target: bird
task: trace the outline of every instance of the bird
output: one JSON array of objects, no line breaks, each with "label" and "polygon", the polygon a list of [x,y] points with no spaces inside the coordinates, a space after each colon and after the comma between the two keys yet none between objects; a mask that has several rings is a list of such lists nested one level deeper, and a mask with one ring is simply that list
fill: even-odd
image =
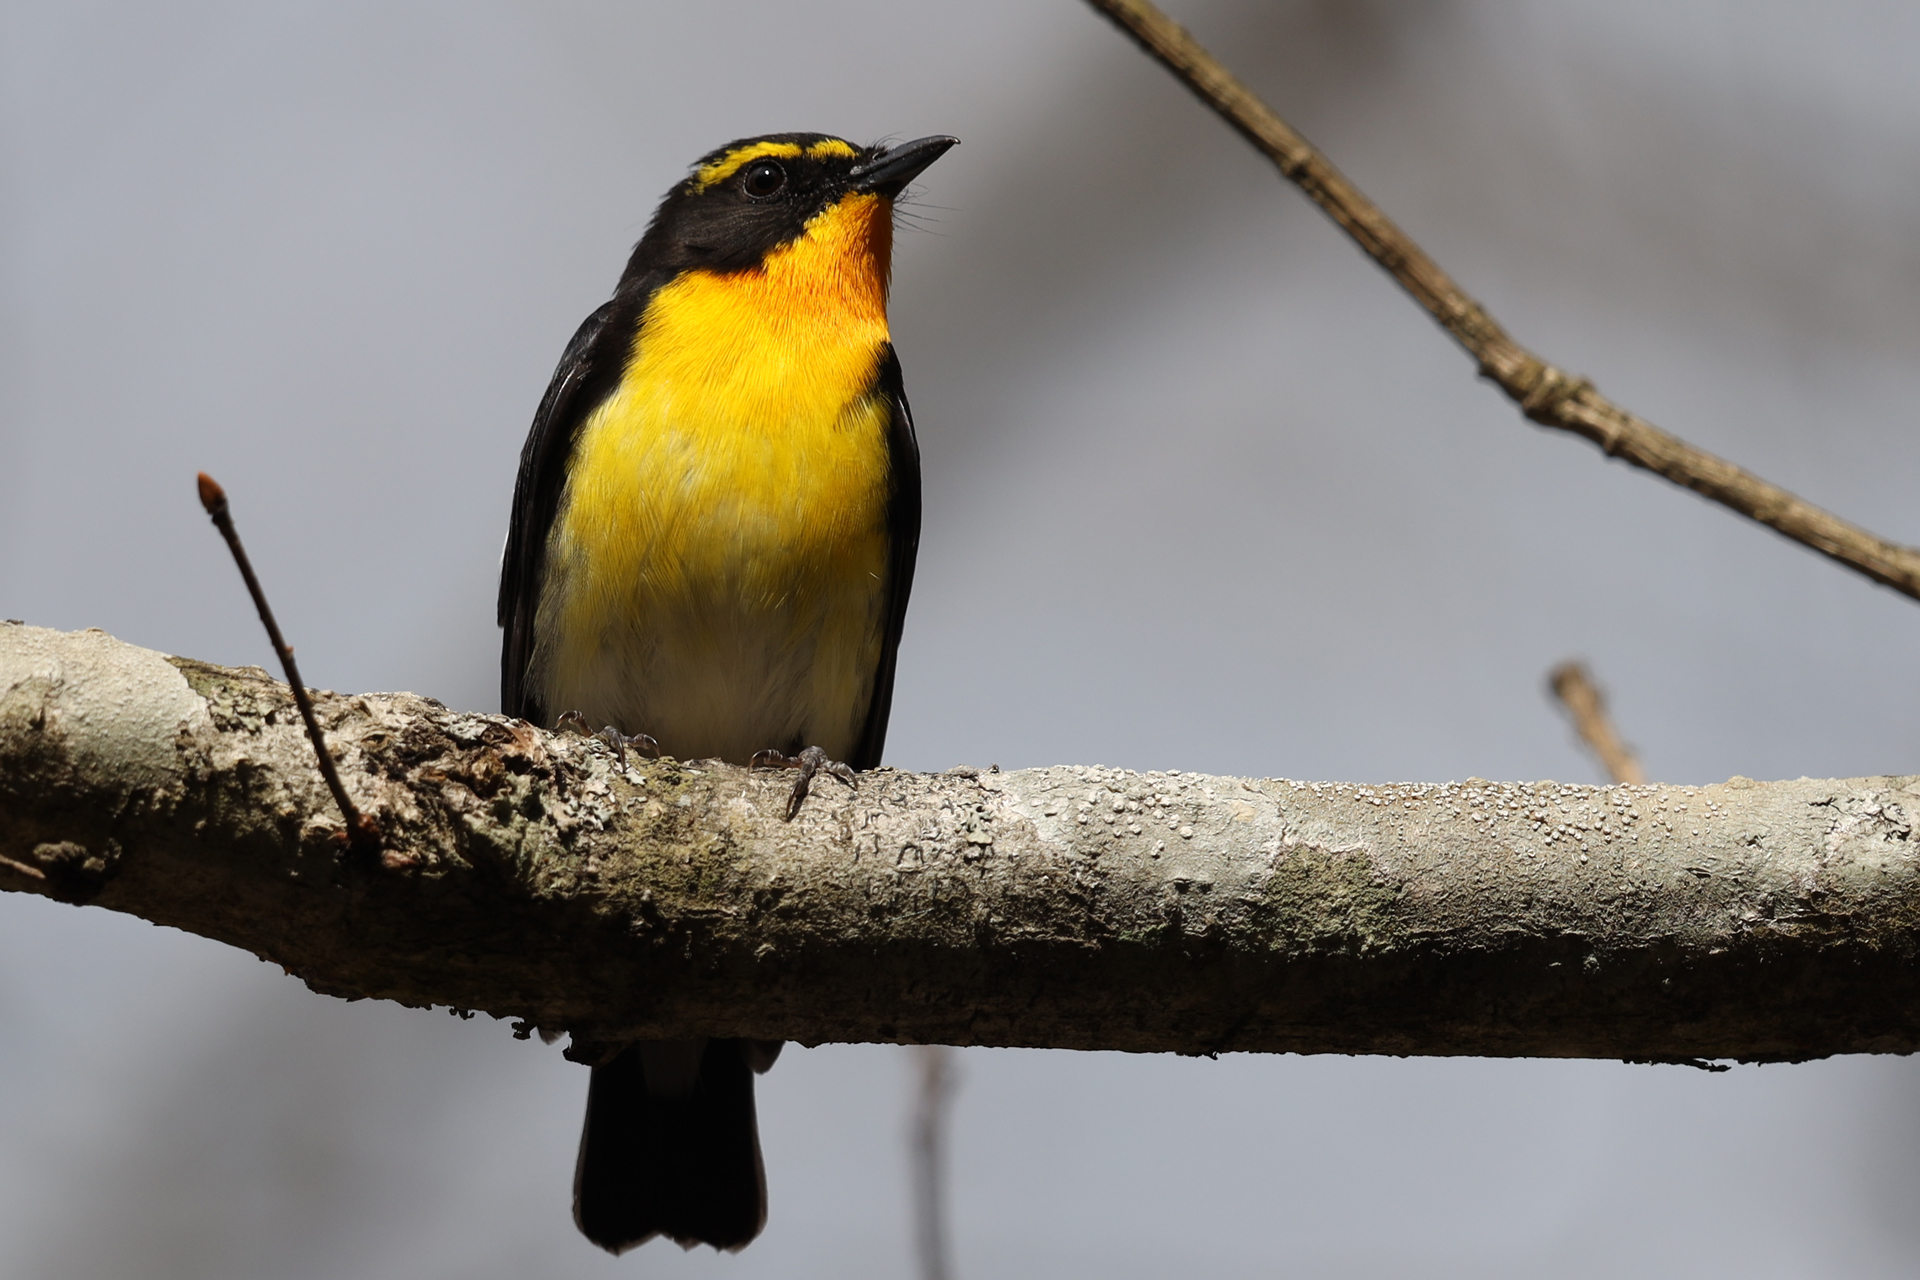
[{"label": "bird", "polygon": [[[921,522],[920,453],[888,324],[894,206],[903,189],[958,141],[946,135],[864,147],[821,133],[778,133],[736,140],[701,157],[658,205],[613,291],[568,343],[535,415],[520,458],[498,596],[503,711],[545,728],[598,732],[623,758],[626,749],[797,770],[783,815],[791,821],[821,774],[849,783],[881,761]],[[753,1077],[771,1066],[780,1042],[712,1038],[630,1044],[593,1068],[574,1182],[574,1220],[588,1240],[617,1254],[661,1235],[688,1248],[742,1249],[765,1226],[767,1193],[754,1112]]]}]

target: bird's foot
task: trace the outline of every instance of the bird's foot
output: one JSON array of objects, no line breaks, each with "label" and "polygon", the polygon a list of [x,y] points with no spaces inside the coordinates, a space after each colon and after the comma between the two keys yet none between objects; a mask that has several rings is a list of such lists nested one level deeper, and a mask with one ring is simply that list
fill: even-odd
[{"label": "bird's foot", "polygon": [[808,746],[796,755],[790,756],[778,750],[770,749],[758,752],[751,758],[750,768],[774,767],[800,770],[800,776],[793,786],[785,814],[785,821],[792,821],[809,793],[812,781],[817,774],[826,773],[841,780],[851,788],[857,787],[854,771],[850,766],[830,759],[819,746]]},{"label": "bird's foot", "polygon": [[629,747],[646,757],[656,759],[660,758],[661,752],[657,741],[648,734],[626,735],[610,724],[597,732],[591,731],[583,714],[578,711],[566,711],[555,720],[555,730],[596,738],[610,747],[623,770],[626,765],[626,752]]}]

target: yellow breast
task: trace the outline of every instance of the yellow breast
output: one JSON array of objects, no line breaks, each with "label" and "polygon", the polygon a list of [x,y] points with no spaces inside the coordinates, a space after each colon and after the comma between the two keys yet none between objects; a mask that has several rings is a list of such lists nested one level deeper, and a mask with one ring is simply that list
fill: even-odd
[{"label": "yellow breast", "polygon": [[533,675],[552,714],[578,709],[593,723],[653,734],[672,755],[742,760],[761,748],[820,745],[837,759],[852,751],[865,716],[883,636],[887,559],[889,401],[874,386],[888,331],[885,316],[891,209],[879,197],[852,195],[817,217],[799,239],[771,253],[760,268],[734,273],[688,272],[660,289],[645,309],[622,382],[580,430],[552,534],[537,621]]}]

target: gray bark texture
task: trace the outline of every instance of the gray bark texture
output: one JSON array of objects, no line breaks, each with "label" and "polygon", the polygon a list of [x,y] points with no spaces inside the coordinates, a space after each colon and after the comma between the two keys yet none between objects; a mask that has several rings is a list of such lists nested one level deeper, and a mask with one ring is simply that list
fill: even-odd
[{"label": "gray bark texture", "polygon": [[574,1034],[573,1054],[590,1061],[623,1041],[704,1034],[804,1041],[894,1041],[1205,1053],[1231,1050],[1771,1060],[1920,1047],[1920,872],[1915,778],[1594,787],[1545,782],[1354,785],[1074,767],[864,773],[856,790],[823,778],[794,823],[780,820],[792,775],[716,764],[616,760],[603,744],[405,694],[318,695],[319,714],[351,795],[384,831],[380,850],[349,848],[285,686],[262,673],[167,657],[94,632],[67,633],[0,625],[0,887],[118,910],[246,948],[329,993],[480,1011]]}]

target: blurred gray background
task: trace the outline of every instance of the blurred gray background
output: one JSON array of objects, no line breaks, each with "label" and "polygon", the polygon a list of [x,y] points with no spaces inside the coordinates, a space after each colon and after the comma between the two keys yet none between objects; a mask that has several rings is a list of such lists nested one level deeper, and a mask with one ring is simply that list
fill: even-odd
[{"label": "blurred gray background", "polygon": [[[1671,781],[1920,771],[1920,608],[1687,494],[1524,423],[1414,307],[1249,149],[1074,0],[625,3],[16,3],[0,10],[0,614],[232,664],[270,658],[231,565],[191,494],[196,468],[222,479],[309,680],[339,690],[409,688],[475,709],[495,706],[493,581],[519,442],[562,344],[609,289],[654,203],[697,154],[740,134],[789,129],[966,140],[927,174],[897,247],[894,323],[926,455],[927,525],[895,705],[891,760],[906,768],[1070,762],[1355,780],[1598,777],[1542,689],[1552,662],[1589,658],[1653,776]],[[1174,8],[1522,337],[1639,412],[1891,537],[1919,541],[1920,7],[1880,0],[1194,0]],[[67,1278],[903,1277],[911,1271],[904,1134],[912,1064],[889,1045],[791,1050],[761,1087],[772,1224],[739,1258],[651,1246],[616,1263],[574,1236],[566,1204],[585,1072],[499,1023],[325,999],[247,955],[127,918],[0,896],[0,1276]],[[952,1187],[963,1277],[1867,1277],[1920,1275],[1920,1068],[1896,1058],[1701,1072],[1593,1062],[1160,1057],[971,1050],[961,1054]]]}]

